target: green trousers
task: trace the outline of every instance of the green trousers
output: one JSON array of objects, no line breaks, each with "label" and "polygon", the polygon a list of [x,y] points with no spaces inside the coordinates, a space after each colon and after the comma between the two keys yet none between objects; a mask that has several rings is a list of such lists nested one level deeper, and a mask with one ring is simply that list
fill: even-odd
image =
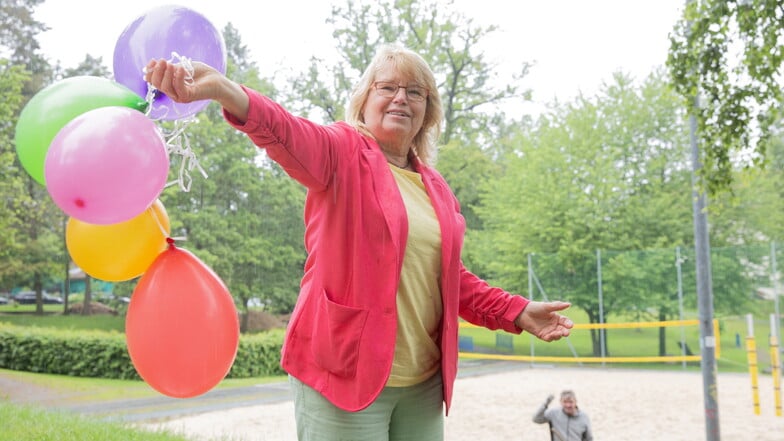
[{"label": "green trousers", "polygon": [[336,407],[315,390],[291,376],[289,378],[294,395],[295,413],[298,441],[443,441],[444,433],[444,421],[442,380],[440,372],[429,379],[417,385],[406,387],[386,387],[372,404],[364,410],[356,412],[348,412]]}]

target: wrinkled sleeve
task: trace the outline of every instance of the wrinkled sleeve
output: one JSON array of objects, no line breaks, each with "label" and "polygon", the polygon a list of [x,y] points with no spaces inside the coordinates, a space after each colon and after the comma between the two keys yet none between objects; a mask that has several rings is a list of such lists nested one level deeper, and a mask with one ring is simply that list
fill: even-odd
[{"label": "wrinkled sleeve", "polygon": [[529,300],[522,296],[509,293],[500,288],[491,286],[486,282],[466,269],[461,262],[460,287],[460,316],[470,323],[493,330],[501,329],[510,333],[519,334],[523,331],[515,325],[514,321],[528,304]]},{"label": "wrinkled sleeve", "polygon": [[232,127],[246,134],[255,145],[265,150],[270,158],[275,161],[293,178],[310,189],[320,191],[327,188],[342,154],[347,154],[346,148],[352,144],[345,142],[346,129],[347,125],[343,124],[322,125],[292,114],[276,102],[252,89],[242,86],[249,98],[249,110],[247,120],[243,123],[224,109],[223,116]]}]

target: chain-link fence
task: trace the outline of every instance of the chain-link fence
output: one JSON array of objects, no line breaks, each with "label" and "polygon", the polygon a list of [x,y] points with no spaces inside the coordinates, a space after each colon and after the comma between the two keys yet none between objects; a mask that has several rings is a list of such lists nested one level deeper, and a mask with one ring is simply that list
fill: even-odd
[{"label": "chain-link fence", "polygon": [[[568,301],[585,312],[590,323],[605,323],[610,316],[624,317],[624,321],[676,320],[685,318],[686,311],[696,311],[697,299],[694,249],[684,248],[668,249],[636,251],[614,251],[598,250],[594,252],[573,255],[553,254],[531,254],[528,259],[529,297],[540,300],[558,299]],[[784,247],[774,243],[760,245],[717,248],[711,249],[712,294],[714,309],[717,315],[734,315],[752,312],[766,315],[770,311],[780,318],[779,301],[782,292],[780,262],[784,261]]]}]

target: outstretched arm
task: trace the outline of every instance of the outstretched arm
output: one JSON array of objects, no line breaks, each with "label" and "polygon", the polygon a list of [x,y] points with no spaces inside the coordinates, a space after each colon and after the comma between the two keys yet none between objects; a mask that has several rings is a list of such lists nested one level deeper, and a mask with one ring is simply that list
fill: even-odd
[{"label": "outstretched arm", "polygon": [[570,330],[574,324],[569,318],[557,313],[570,307],[570,303],[560,301],[546,302],[531,301],[515,320],[515,324],[520,328],[545,341],[555,341],[570,334]]},{"label": "outstretched arm", "polygon": [[545,416],[545,412],[551,402],[554,398],[554,395],[549,395],[545,401],[540,405],[533,417],[533,422],[541,424],[549,421]]}]

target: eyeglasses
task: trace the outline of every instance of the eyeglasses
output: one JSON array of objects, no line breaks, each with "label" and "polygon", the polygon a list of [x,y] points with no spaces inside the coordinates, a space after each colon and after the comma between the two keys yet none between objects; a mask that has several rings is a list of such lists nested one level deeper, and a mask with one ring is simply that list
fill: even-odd
[{"label": "eyeglasses", "polygon": [[375,82],[373,85],[378,95],[382,97],[391,98],[397,95],[398,90],[402,88],[405,89],[407,99],[416,102],[422,102],[428,97],[429,91],[424,87],[417,85],[402,86],[392,82]]}]

